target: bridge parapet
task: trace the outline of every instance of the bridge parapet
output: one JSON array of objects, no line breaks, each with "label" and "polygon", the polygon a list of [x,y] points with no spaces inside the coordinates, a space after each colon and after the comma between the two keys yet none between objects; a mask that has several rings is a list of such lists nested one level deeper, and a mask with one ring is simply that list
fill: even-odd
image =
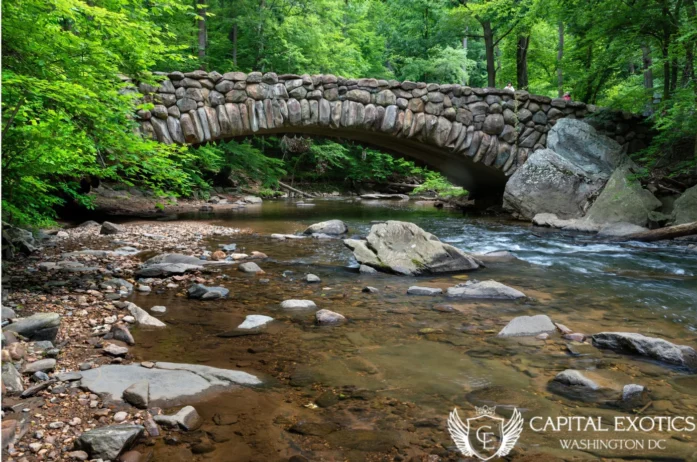
[{"label": "bridge parapet", "polygon": [[397,148],[401,143],[413,150],[422,145],[432,152],[434,148],[444,155],[466,158],[468,162],[492,167],[509,176],[525,161],[530,153],[546,146],[547,133],[560,118],[588,118],[603,133],[613,138],[632,152],[644,146],[648,139],[648,131],[641,117],[627,113],[603,111],[593,105],[496,88],[473,88],[456,84],[441,84],[368,78],[349,79],[332,75],[308,75],[230,72],[223,74],[198,70],[191,72],[157,73],[164,78],[158,87],[142,83],[138,87],[145,101],[155,104],[152,110],[138,112],[143,134],[164,143],[196,144],[256,134],[285,133],[324,133],[328,136],[345,136],[367,141],[380,139],[383,147],[392,140]]}]

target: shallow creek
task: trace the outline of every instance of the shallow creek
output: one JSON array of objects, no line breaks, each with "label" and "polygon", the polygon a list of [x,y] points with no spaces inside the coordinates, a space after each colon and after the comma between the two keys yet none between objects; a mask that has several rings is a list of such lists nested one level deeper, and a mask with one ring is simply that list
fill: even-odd
[{"label": "shallow creek", "polygon": [[[574,400],[550,391],[547,383],[563,369],[589,370],[608,387],[619,389],[633,382],[648,387],[651,403],[640,415],[697,416],[697,378],[663,365],[582,345],[571,346],[556,334],[548,340],[496,338],[498,331],[514,316],[544,314],[578,332],[631,331],[697,347],[697,254],[685,252],[683,247],[605,242],[592,236],[556,232],[492,218],[471,218],[458,213],[400,203],[317,200],[314,207],[299,207],[291,202],[268,202],[224,215],[192,214],[177,219],[197,219],[254,231],[226,241],[209,241],[210,251],[234,241],[241,252],[262,251],[270,260],[258,262],[267,274],[253,276],[238,272],[234,266],[220,272],[218,282],[231,290],[227,300],[199,302],[168,292],[132,296],[132,301],[144,308],[165,304],[167,329],[135,331],[137,346],[131,351],[137,359],[196,363],[257,373],[265,382],[264,387],[231,391],[195,406],[206,422],[199,431],[178,437],[183,442],[212,441],[211,447],[182,445],[160,440],[154,445],[155,460],[272,461],[301,454],[309,460],[403,460],[435,454],[446,460],[459,460],[444,424],[449,411],[457,407],[462,418],[475,416],[475,406],[495,405],[500,416],[508,418],[515,406],[527,420],[535,416],[591,416],[611,426],[615,416],[637,414],[602,402]],[[340,240],[310,239],[280,241],[267,237],[272,233],[300,233],[307,225],[332,218],[344,219],[353,235],[366,235],[373,220],[408,220],[469,253],[510,250],[519,261],[488,264],[486,269],[467,274],[417,278],[358,274],[355,261]],[[513,456],[539,454],[539,460],[611,458],[693,460],[697,455],[697,433],[535,432],[526,425]],[[442,296],[406,296],[407,286],[420,285],[446,288],[469,279],[495,280],[523,291],[529,298],[524,301],[454,301]],[[560,449],[560,438],[595,438],[666,439],[663,449]],[[344,314],[350,322],[340,327],[316,327],[313,311],[283,312],[279,302],[291,298],[312,299],[320,307]],[[266,314],[276,319],[261,335],[221,338],[215,335],[236,328],[248,314]],[[307,272],[320,276],[321,284],[309,284],[301,280]],[[380,289],[378,293],[362,293],[367,285]]]}]

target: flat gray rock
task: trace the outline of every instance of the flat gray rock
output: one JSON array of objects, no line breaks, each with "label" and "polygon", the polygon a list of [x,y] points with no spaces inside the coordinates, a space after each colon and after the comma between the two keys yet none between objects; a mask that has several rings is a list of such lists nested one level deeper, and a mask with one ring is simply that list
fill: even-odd
[{"label": "flat gray rock", "polygon": [[141,277],[168,277],[174,275],[180,275],[188,272],[199,271],[203,269],[204,266],[181,263],[159,263],[150,265],[144,266],[136,272],[136,276]]},{"label": "flat gray rock", "polygon": [[120,454],[129,449],[134,445],[138,438],[142,436],[144,432],[144,427],[139,425],[111,425],[113,426],[100,427],[84,432],[75,442],[76,449],[83,450],[88,453],[91,459],[117,460]]},{"label": "flat gray rock", "polygon": [[273,318],[268,316],[262,315],[247,315],[243,323],[242,323],[236,328],[241,329],[254,329],[262,326],[274,320]]},{"label": "flat gray rock", "polygon": [[96,394],[105,395],[112,401],[122,402],[123,392],[135,383],[145,381],[149,382],[149,406],[169,407],[191,403],[218,392],[233,389],[241,385],[259,385],[263,382],[257,377],[246,372],[215,368],[208,366],[162,362],[156,362],[153,368],[146,368],[136,364],[124,365],[108,365],[82,372],[82,378],[81,385]]},{"label": "flat gray rock", "polygon": [[60,316],[56,313],[37,313],[28,317],[15,319],[15,322],[4,327],[3,330],[8,331],[15,332],[31,340],[45,340],[54,341],[60,325]]},{"label": "flat gray rock", "polygon": [[524,298],[525,294],[515,289],[493,280],[485,281],[469,281],[447,289],[447,296],[454,298],[499,299],[515,299]]},{"label": "flat gray rock", "polygon": [[249,273],[263,273],[263,271],[256,263],[252,262],[247,262],[239,265],[238,270],[242,272]]},{"label": "flat gray rock", "polygon": [[43,359],[35,361],[31,363],[27,363],[22,370],[23,374],[32,374],[39,371],[44,372],[51,371],[55,368],[56,364],[56,360],[51,358],[47,359]]},{"label": "flat gray rock", "polygon": [[407,289],[407,294],[412,295],[419,295],[432,296],[442,294],[443,290],[440,288],[436,288],[417,286],[412,286]]},{"label": "flat gray rock", "polygon": [[616,332],[602,332],[592,336],[592,343],[595,347],[603,349],[610,349],[621,353],[634,354],[642,356],[676,366],[685,368],[692,372],[697,372],[697,353],[694,348],[682,345],[677,345],[663,339],[652,337],[648,337],[638,333]]},{"label": "flat gray rock", "polygon": [[499,337],[530,336],[535,336],[545,332],[550,334],[556,331],[556,328],[551,319],[546,315],[535,315],[533,316],[522,316],[512,319],[498,334]]}]

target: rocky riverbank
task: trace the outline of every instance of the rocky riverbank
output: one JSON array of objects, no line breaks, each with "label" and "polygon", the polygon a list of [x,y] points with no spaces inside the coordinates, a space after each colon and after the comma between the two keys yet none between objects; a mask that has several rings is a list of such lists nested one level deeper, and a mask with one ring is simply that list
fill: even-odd
[{"label": "rocky riverbank", "polygon": [[[135,283],[133,276],[145,256],[171,251],[194,253],[207,252],[203,239],[239,235],[242,230],[192,222],[185,223],[113,225],[88,222],[76,228],[65,230],[39,243],[40,249],[29,256],[3,262],[3,296],[2,377],[3,409],[2,442],[6,460],[85,460],[89,458],[112,460],[125,451],[142,435],[156,436],[167,430],[159,430],[155,422],[171,427],[171,422],[196,420],[195,409],[190,416],[164,417],[157,406],[170,407],[213,390],[222,390],[241,383],[258,384],[259,380],[248,374],[170,363],[134,363],[128,349],[136,342],[129,330],[137,326],[146,329],[165,325],[139,308],[118,301],[135,291],[176,290],[193,281],[203,283],[213,282],[212,276],[200,272],[195,275],[174,275],[168,279]],[[149,390],[117,393],[113,389],[125,380],[138,383],[154,375]],[[141,460],[137,453],[121,455],[123,461]],[[110,368],[118,375],[113,378],[104,375]],[[130,406],[122,401],[122,395],[131,403],[140,405]]]},{"label": "rocky riverbank", "polygon": [[[11,321],[3,330],[3,441],[8,461],[104,459],[143,462],[153,454],[156,460],[227,460],[226,455],[239,453],[243,459],[300,462],[310,460],[458,460],[443,420],[454,405],[469,417],[482,404],[517,405],[526,416],[580,412],[613,416],[639,409],[651,415],[666,411],[679,415],[696,411],[688,373],[697,369],[694,342],[671,323],[655,321],[647,333],[650,313],[634,313],[638,320],[627,322],[624,312],[606,311],[591,302],[582,311],[553,305],[566,290],[527,281],[537,270],[525,266],[524,277],[505,276],[499,269],[524,263],[509,252],[472,254],[446,244],[414,224],[397,221],[374,223],[364,241],[341,220],[329,220],[271,236],[195,222],[137,223],[124,225],[88,223],[33,244],[42,248],[4,266],[3,317]],[[326,248],[345,266],[350,258],[341,238],[365,261],[360,270],[333,270],[322,264],[298,266],[297,259]],[[513,460],[559,460],[548,439],[529,434],[513,454]],[[694,453],[693,442],[683,438],[671,442],[670,454],[682,457]],[[594,458],[591,453],[575,453],[582,458]]]}]

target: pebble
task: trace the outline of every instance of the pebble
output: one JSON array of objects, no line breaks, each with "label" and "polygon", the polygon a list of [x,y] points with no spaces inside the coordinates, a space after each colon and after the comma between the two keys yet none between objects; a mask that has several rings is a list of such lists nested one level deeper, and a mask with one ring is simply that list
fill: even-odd
[{"label": "pebble", "polygon": [[367,293],[377,293],[380,291],[376,288],[371,286],[367,286],[362,289],[362,292]]},{"label": "pebble", "polygon": [[113,417],[114,422],[119,423],[125,421],[128,417],[128,413],[124,411],[120,411],[120,412],[115,413]]},{"label": "pebble", "polygon": [[152,312],[158,313],[162,313],[166,312],[167,308],[165,306],[161,306],[160,305],[156,306],[153,306],[151,309]]}]

